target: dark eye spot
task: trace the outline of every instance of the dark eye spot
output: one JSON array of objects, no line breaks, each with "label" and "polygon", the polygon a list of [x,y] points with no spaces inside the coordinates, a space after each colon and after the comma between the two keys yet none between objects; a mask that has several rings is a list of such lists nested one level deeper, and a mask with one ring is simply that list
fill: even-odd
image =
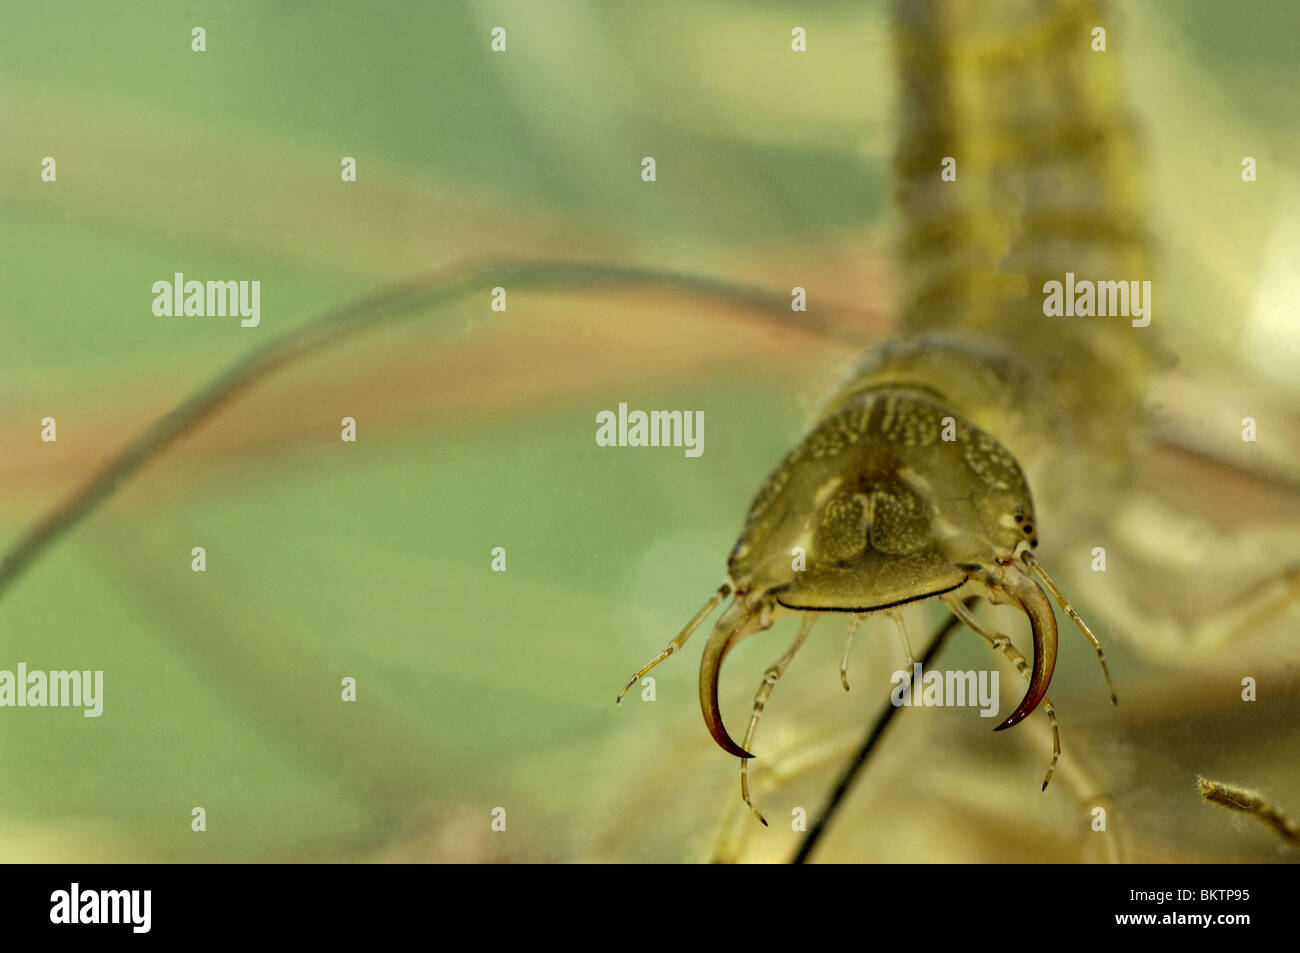
[{"label": "dark eye spot", "polygon": [[1033,528],[1031,524],[1025,524],[1023,528],[1024,533],[1028,535],[1033,533]]}]

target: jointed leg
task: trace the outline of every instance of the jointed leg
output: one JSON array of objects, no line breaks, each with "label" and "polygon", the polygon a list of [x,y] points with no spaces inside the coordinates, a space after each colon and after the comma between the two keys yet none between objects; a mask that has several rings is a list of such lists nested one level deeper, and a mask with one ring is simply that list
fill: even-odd
[{"label": "jointed leg", "polygon": [[[760,717],[773,688],[805,641],[817,616],[812,613],[805,613],[798,634],[789,649],[767,670],[755,696],[749,725],[741,746],[747,750],[751,750],[751,743]],[[762,823],[767,827],[767,821],[753,804],[748,787],[748,759],[741,759],[740,773],[742,798]]]},{"label": "jointed leg", "polygon": [[[765,756],[760,763],[754,763],[750,776],[754,797],[761,797],[764,791],[779,790],[807,777],[813,777],[840,764],[860,729],[856,724],[844,724],[817,740],[800,736],[784,749]],[[752,834],[758,830],[752,826],[751,812],[743,802],[728,801],[724,818],[715,841],[710,863],[735,863],[740,861]]]},{"label": "jointed leg", "polygon": [[855,633],[862,620],[862,616],[853,616],[850,621],[840,668],[840,675],[842,684],[845,691],[849,691],[849,686],[847,678],[847,670]]},{"label": "jointed leg", "polygon": [[[1006,636],[992,630],[985,626],[961,601],[949,596],[944,598],[945,603],[962,622],[993,648],[1004,653],[1028,681],[1031,677],[1027,661]],[[1041,704],[1048,718],[1053,738],[1053,755],[1042,786],[1045,791],[1053,775],[1061,753],[1059,729],[1053,705],[1045,695]]]},{"label": "jointed leg", "polygon": [[[1071,581],[1074,595],[1107,616],[1114,634],[1127,636],[1146,657],[1181,664],[1197,659],[1224,659],[1245,654],[1290,665],[1296,661],[1289,636],[1300,613],[1300,519],[1296,519],[1295,487],[1262,482],[1250,487],[1248,501],[1233,500],[1245,511],[1241,524],[1227,528],[1209,515],[1214,509],[1213,490],[1207,496],[1177,505],[1151,492],[1136,493],[1114,515],[1109,529],[1095,542],[1104,543],[1112,571],[1079,572]],[[1187,560],[1188,540],[1204,550],[1206,559]],[[1250,501],[1267,500],[1267,506]]]},{"label": "jointed leg", "polygon": [[620,704],[627,693],[641,678],[665,659],[679,651],[691,635],[708,616],[731,592],[729,584],[723,584],[714,595],[692,618],[678,635],[670,642],[668,646],[637,672],[618,695],[617,704]]},{"label": "jointed leg", "polygon": [[909,636],[903,616],[900,610],[893,610],[886,613],[893,621],[896,627],[907,658],[907,670],[909,674],[913,671],[915,663]]},{"label": "jointed leg", "polygon": [[1111,694],[1112,704],[1117,704],[1117,696],[1101,645],[1091,630],[1084,621],[1072,603],[1032,556],[1032,554],[1026,553],[1024,558],[1033,573],[1048,589],[1061,607],[1083,632],[1093,646],[1097,654]]}]

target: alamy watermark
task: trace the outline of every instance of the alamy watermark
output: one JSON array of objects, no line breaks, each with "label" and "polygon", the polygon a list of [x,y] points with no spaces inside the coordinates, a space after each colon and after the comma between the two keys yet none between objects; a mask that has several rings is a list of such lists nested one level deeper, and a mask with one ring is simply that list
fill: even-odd
[{"label": "alamy watermark", "polygon": [[595,437],[598,447],[682,447],[687,457],[700,457],[704,451],[703,439],[704,411],[629,410],[626,402],[619,402],[618,411],[602,410],[596,414],[597,431]]},{"label": "alamy watermark", "polygon": [[18,662],[16,671],[0,670],[0,707],[51,707],[82,708],[85,717],[99,717],[103,710],[103,670],[63,671],[28,670],[26,662]]},{"label": "alamy watermark", "polygon": [[148,933],[151,928],[151,890],[83,890],[78,882],[72,882],[69,890],[56,890],[51,895],[50,922],[54,924],[116,924],[131,925],[133,933]]},{"label": "alamy watermark", "polygon": [[1065,282],[1050,280],[1043,285],[1044,300],[1043,313],[1048,317],[1109,316],[1131,317],[1133,327],[1147,327],[1151,322],[1152,281],[1106,281],[1076,280],[1073,272],[1066,272]]},{"label": "alamy watermark", "polygon": [[183,272],[176,272],[170,281],[163,279],[152,284],[154,298],[152,309],[154,315],[172,317],[188,316],[211,317],[240,316],[242,327],[257,327],[260,322],[260,280],[211,280],[204,282],[196,280],[185,280]]},{"label": "alamy watermark", "polygon": [[897,707],[979,707],[981,717],[994,717],[999,713],[999,671],[925,671],[921,663],[916,662],[911,673],[901,670],[892,673],[891,681],[895,686],[891,692],[891,702]]}]

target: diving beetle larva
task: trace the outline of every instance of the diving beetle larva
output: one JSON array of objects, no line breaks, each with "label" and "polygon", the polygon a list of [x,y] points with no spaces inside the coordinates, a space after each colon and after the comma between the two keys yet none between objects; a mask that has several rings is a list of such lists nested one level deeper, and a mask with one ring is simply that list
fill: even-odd
[{"label": "diving beetle larva", "polygon": [[[1018,659],[1008,640],[984,628],[959,600],[977,593],[993,603],[1019,607],[1030,621],[1034,650],[1028,690],[1019,705],[995,730],[1013,727],[1044,703],[1056,661],[1057,623],[1044,586],[1087,635],[1106,670],[1102,646],[1032,554],[1038,543],[1037,517],[1029,487],[1016,459],[996,437],[958,415],[952,395],[962,387],[944,386],[937,370],[960,383],[963,369],[987,372],[1010,369],[991,349],[966,347],[958,340],[923,335],[910,344],[890,345],[870,354],[832,401],[811,431],[767,478],[750,506],[742,532],[729,557],[726,581],[663,651],[633,676],[618,700],[650,670],[680,649],[695,630],[729,596],[733,599],[717,622],[705,648],[699,676],[700,703],[709,732],[723,750],[744,760],[754,756],[748,749],[769,694],[822,613],[847,613],[855,618],[939,598],[992,645]],[[786,614],[800,614],[803,622],[790,649],[766,673],[755,698],[748,731],[739,745],[725,727],[717,696],[722,662],[740,639],[766,629]],[[1001,380],[1032,381],[1032,375],[1002,374]],[[1059,742],[1042,788],[1046,787],[1059,754]],[[807,555],[802,569],[791,556],[801,551]],[[742,774],[743,797],[753,807]]]},{"label": "diving beetle larva", "polygon": [[[1057,628],[1049,593],[1092,642],[1110,684],[1101,644],[1035,557],[1040,525],[1070,535],[1127,483],[1141,441],[1145,378],[1158,350],[1148,322],[1053,318],[1036,292],[1077,273],[1118,279],[1151,273],[1141,198],[1132,170],[1133,124],[1115,95],[1115,69],[1088,44],[1103,13],[1093,3],[1008,4],[1006,11],[936,1],[897,3],[893,42],[900,75],[899,129],[894,164],[902,231],[898,250],[903,297],[897,337],[869,353],[846,378],[807,435],[762,484],[729,559],[726,581],[673,641],[630,681],[623,694],[654,666],[677,651],[717,605],[732,597],[705,646],[698,685],[704,721],[719,746],[741,759],[742,795],[751,808],[746,769],[750,742],[770,693],[821,613],[891,614],[901,628],[900,608],[936,598],[1028,676],[1027,694],[997,729],[1011,728],[1043,704],[1051,725],[1055,750],[1042,787],[1051,780],[1061,746],[1047,692],[1056,663]],[[717,697],[720,665],[737,642],[793,612],[804,616],[793,645],[764,675],[741,744],[725,728]],[[961,602],[973,595],[1021,609],[1030,621],[1034,656],[1028,665],[1007,637],[985,627]],[[797,549],[807,554],[804,566],[794,569]],[[1082,96],[1079,88],[1095,88],[1105,95]],[[975,112],[959,122],[958,106]]]}]

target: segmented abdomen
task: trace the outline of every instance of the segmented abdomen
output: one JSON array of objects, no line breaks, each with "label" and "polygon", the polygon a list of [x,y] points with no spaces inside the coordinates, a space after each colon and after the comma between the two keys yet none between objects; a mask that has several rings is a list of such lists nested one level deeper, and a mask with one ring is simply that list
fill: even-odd
[{"label": "segmented abdomen", "polygon": [[[869,357],[845,386],[848,392],[907,382],[943,395],[956,411],[998,436],[1017,454],[1039,493],[1052,491],[1032,479],[1049,464],[1065,481],[1054,492],[1062,509],[1115,486],[1129,470],[1140,431],[1144,379],[1152,359],[1155,331],[1122,317],[1049,317],[1044,314],[1044,284],[1071,273],[1085,280],[1149,280],[1152,276],[1138,175],[1140,140],[1123,106],[1117,57],[1109,44],[1122,43],[1123,23],[1092,1],[987,3],[901,0],[896,14],[900,137],[895,159],[900,212],[901,335],[889,353]],[[1106,51],[1097,51],[1098,29],[1105,30]],[[940,176],[946,158],[955,180]]]}]

